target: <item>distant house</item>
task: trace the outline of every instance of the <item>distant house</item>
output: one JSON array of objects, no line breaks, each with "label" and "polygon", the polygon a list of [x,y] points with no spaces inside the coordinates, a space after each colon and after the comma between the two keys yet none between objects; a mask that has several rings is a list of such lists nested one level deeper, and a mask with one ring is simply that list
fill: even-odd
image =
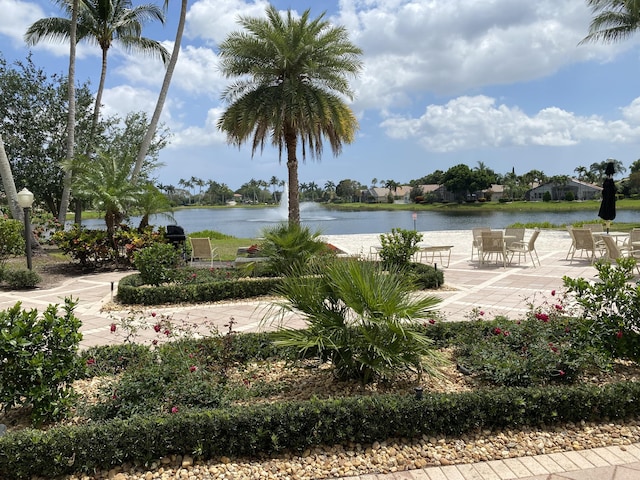
[{"label": "distant house", "polygon": [[485,199],[488,201],[499,201],[504,195],[504,186],[500,184],[492,184],[489,188],[476,192],[475,191],[477,199]]},{"label": "distant house", "polygon": [[455,201],[455,195],[447,189],[444,185],[436,184],[426,184],[420,186],[423,192],[424,198],[431,198],[437,202],[450,202]]},{"label": "distant house", "polygon": [[387,203],[390,195],[394,198],[394,202],[405,203],[410,203],[410,194],[412,187],[404,185],[406,186],[398,186],[396,190],[383,187],[371,187],[363,195],[365,201],[371,203]]},{"label": "distant house", "polygon": [[546,192],[549,192],[552,200],[564,200],[567,194],[571,192],[576,200],[590,200],[601,197],[602,187],[592,184],[580,181],[574,178],[569,178],[565,184],[561,185],[551,182],[540,185],[529,190],[525,194],[525,199],[529,201],[542,201]]}]

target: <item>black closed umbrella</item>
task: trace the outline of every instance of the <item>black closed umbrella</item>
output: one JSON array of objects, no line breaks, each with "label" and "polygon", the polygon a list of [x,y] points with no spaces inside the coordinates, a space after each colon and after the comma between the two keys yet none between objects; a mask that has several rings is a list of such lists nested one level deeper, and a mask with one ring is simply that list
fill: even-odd
[{"label": "black closed umbrella", "polygon": [[616,218],[616,188],[612,176],[614,172],[614,167],[613,163],[609,163],[606,168],[605,172],[607,176],[603,183],[602,198],[598,216],[607,222],[607,232],[608,234],[610,222]]}]

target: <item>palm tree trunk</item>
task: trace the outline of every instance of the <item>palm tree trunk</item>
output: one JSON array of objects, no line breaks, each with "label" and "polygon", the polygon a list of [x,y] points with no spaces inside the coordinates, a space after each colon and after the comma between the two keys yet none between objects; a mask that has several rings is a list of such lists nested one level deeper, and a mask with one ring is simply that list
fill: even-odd
[{"label": "palm tree trunk", "polygon": [[[75,130],[75,112],[76,108],[75,95],[75,77],[76,43],[77,18],[78,8],[78,0],[73,0],[72,7],[72,15],[70,27],[70,51],[68,81],[68,105],[67,128],[67,151],[66,156],[67,162],[70,166],[74,156]],[[72,169],[68,168],[65,172],[63,183],[63,188],[58,215],[58,221],[64,226],[71,192]]]},{"label": "palm tree trunk", "polygon": [[107,64],[107,49],[102,49],[102,64],[100,80],[96,96],[92,121],[89,139],[86,152],[88,158],[93,151],[94,137],[97,130],[97,126],[99,118],[101,106],[101,101],[106,80]]},{"label": "palm tree trunk", "polygon": [[[3,188],[6,195],[10,211],[12,218],[24,222],[24,214],[23,209],[18,205],[17,192],[9,161],[4,146],[4,142],[0,133],[0,174],[3,184]],[[41,246],[32,231],[30,246],[31,245],[32,250],[38,250]]]},{"label": "palm tree trunk", "polygon": [[11,215],[14,219],[22,220],[24,219],[22,210],[19,205],[17,199],[17,192],[10,165],[4,146],[3,140],[0,133],[0,176],[2,179],[4,191],[6,195]]},{"label": "palm tree trunk", "polygon": [[290,225],[300,225],[300,213],[298,188],[298,163],[296,155],[297,143],[297,138],[295,132],[291,127],[285,127],[285,138],[287,153],[288,185],[289,210],[288,215],[288,220]]},{"label": "palm tree trunk", "polygon": [[135,182],[140,172],[150,146],[152,140],[155,134],[171,82],[173,73],[177,62],[184,30],[188,0],[182,0],[180,16],[175,38],[174,45],[170,60],[166,70],[162,86],[158,98],[155,109],[148,128],[140,147],[134,168],[132,172],[132,181]]}]

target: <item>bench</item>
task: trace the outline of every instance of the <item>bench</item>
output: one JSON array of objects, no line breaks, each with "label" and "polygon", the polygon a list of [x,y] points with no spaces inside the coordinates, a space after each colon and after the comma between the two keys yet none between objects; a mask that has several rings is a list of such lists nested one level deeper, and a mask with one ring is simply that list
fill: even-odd
[{"label": "bench", "polygon": [[[419,256],[419,261],[424,261],[427,263],[435,264],[435,255],[437,254],[439,258],[441,264],[445,267],[449,267],[451,254],[452,245],[437,245],[433,246],[426,246],[420,247],[418,252]],[[446,264],[443,263],[446,257]]]}]

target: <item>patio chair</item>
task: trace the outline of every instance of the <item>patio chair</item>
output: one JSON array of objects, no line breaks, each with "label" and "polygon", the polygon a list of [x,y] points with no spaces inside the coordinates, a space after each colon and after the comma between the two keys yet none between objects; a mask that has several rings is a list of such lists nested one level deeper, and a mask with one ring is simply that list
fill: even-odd
[{"label": "patio chair", "polygon": [[[539,267],[540,265],[540,261],[537,253],[535,249],[535,243],[540,233],[540,229],[536,229],[527,242],[519,241],[511,242],[507,248],[508,253],[510,253],[509,263],[512,263],[514,255],[518,254],[518,263],[520,263],[522,255],[526,258],[528,253],[535,268],[536,266],[535,260],[537,260]],[[535,253],[535,259],[533,258]]]},{"label": "patio chair", "polygon": [[500,256],[502,259],[503,267],[506,267],[506,260],[507,256],[505,243],[504,239],[504,235],[502,231],[483,231],[481,234],[481,242],[479,252],[480,263],[484,264],[486,260],[491,258],[496,254],[496,265]]},{"label": "patio chair", "polygon": [[573,233],[573,226],[569,225],[566,227],[570,236],[571,242],[569,249],[565,258],[565,260],[568,260],[571,255],[575,252],[575,239]]},{"label": "patio chair", "polygon": [[474,251],[478,253],[478,257],[479,261],[481,260],[479,252],[481,245],[481,236],[482,232],[488,232],[492,230],[488,227],[478,227],[472,229],[472,233],[473,237],[472,246],[471,259],[473,262]]},{"label": "patio chair", "polygon": [[572,263],[575,257],[576,253],[580,252],[581,256],[584,253],[589,254],[588,258],[592,264],[595,260],[597,255],[602,253],[603,248],[599,246],[593,236],[593,233],[588,229],[579,229],[575,228],[571,230],[574,240],[574,248],[571,254],[571,258],[570,263]]},{"label": "patio chair", "polygon": [[[505,228],[505,239],[507,250],[512,242],[524,242],[525,228]],[[508,237],[516,237],[514,238],[506,238]]]},{"label": "patio chair", "polygon": [[624,246],[626,246],[632,249],[640,249],[640,228],[633,228],[629,233],[628,239],[627,237],[624,242]]},{"label": "patio chair", "polygon": [[602,223],[587,223],[583,224],[582,228],[590,230],[592,232],[604,232],[604,229]]},{"label": "patio chair", "polygon": [[212,268],[213,266],[213,262],[215,258],[219,258],[216,248],[212,247],[211,243],[209,238],[197,238],[189,237],[189,241],[191,246],[191,257],[190,262],[192,266],[196,260],[203,261],[209,261]]},{"label": "patio chair", "polygon": [[637,259],[636,268],[640,275],[640,249],[634,250],[625,246],[619,246],[616,242],[614,238],[610,236],[603,236],[602,238],[606,248],[606,259],[611,262],[617,261],[617,259],[625,257],[631,257]]}]

